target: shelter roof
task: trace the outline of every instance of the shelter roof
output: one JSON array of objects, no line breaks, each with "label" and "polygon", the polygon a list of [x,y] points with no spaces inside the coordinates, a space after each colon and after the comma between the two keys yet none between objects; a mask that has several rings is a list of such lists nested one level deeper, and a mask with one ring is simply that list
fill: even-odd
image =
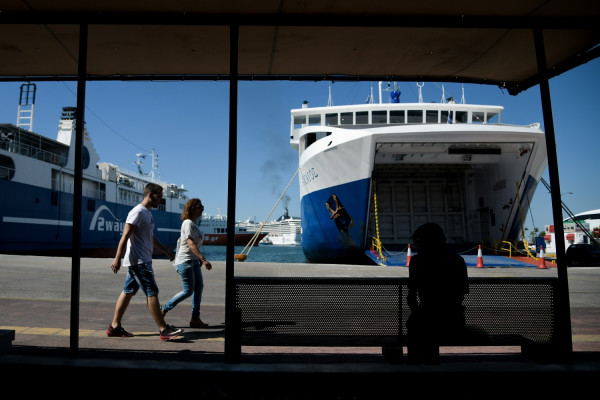
[{"label": "shelter roof", "polygon": [[539,82],[533,30],[543,33],[549,75],[554,76],[599,56],[600,30],[596,23],[600,15],[600,2],[595,0],[508,0],[497,2],[468,0],[413,2],[389,0],[233,0],[220,2],[189,0],[1,0],[0,5],[0,80],[59,80],[77,78],[80,23],[88,25],[87,75],[90,80],[113,79],[230,79],[230,28],[239,28],[237,75],[239,79],[350,80],[404,80],[476,82],[504,86],[515,95]]}]

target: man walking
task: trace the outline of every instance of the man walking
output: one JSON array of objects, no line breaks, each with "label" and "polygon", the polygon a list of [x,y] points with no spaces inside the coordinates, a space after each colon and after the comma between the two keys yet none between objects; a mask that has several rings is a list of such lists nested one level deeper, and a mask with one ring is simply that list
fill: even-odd
[{"label": "man walking", "polygon": [[178,336],[184,331],[165,323],[161,310],[158,295],[159,291],[155,280],[152,265],[152,256],[154,247],[160,250],[173,262],[174,256],[153,234],[154,222],[150,209],[158,207],[162,198],[162,186],[152,183],[148,183],[145,188],[143,201],[129,212],[122,236],[120,240],[115,258],[110,267],[116,275],[121,266],[121,261],[123,257],[123,265],[129,268],[123,289],[117,301],[113,321],[108,327],[106,334],[111,337],[132,337],[133,334],[125,330],[120,323],[131,299],[141,287],[147,298],[147,304],[151,315],[159,328],[161,340],[168,340]]}]

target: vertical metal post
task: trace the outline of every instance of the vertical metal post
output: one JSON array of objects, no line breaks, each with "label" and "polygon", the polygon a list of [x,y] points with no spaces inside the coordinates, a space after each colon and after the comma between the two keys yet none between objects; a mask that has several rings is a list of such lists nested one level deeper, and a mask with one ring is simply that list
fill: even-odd
[{"label": "vertical metal post", "polygon": [[561,316],[560,320],[564,325],[559,327],[564,353],[569,356],[572,352],[572,344],[570,310],[569,292],[567,270],[565,259],[565,247],[561,194],[559,179],[556,145],[549,84],[543,34],[541,29],[533,29],[538,69],[540,80],[540,90],[547,150],[549,175],[551,191],[551,201],[553,212],[553,219],[555,232],[558,269],[558,311]]},{"label": "vertical metal post", "polygon": [[84,124],[85,96],[86,82],[88,24],[80,24],[79,43],[78,73],[77,88],[77,103],[75,133],[76,134],[75,147],[74,186],[73,209],[72,244],[71,298],[70,329],[70,353],[71,357],[76,357],[78,352],[79,336],[80,277],[80,270],[82,207],[82,176],[83,172],[82,163]]},{"label": "vertical metal post", "polygon": [[235,320],[235,303],[234,270],[235,222],[236,188],[237,146],[238,86],[238,52],[239,26],[235,25],[230,25],[230,77],[229,122],[228,198],[227,211],[227,243],[226,254],[225,315],[226,327],[228,327],[225,332],[225,362],[235,362],[237,359],[236,332],[233,332],[236,325]]}]

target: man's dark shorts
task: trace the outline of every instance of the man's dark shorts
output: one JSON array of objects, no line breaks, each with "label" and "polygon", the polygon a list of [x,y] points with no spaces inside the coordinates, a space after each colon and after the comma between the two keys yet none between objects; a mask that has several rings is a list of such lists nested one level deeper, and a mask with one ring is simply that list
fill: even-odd
[{"label": "man's dark shorts", "polygon": [[123,290],[124,293],[135,295],[140,288],[140,286],[147,297],[158,295],[159,291],[155,280],[154,273],[151,262],[148,262],[130,266],[125,282]]}]

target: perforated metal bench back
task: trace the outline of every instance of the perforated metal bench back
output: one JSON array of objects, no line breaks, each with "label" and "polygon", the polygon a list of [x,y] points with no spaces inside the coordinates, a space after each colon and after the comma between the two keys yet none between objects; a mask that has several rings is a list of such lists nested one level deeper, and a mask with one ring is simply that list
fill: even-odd
[{"label": "perforated metal bench back", "polygon": [[254,279],[236,280],[236,305],[241,311],[241,342],[247,344],[263,344],[340,346],[346,344],[359,345],[374,345],[399,344],[399,337],[402,279],[322,279],[280,278],[278,279]]},{"label": "perforated metal bench back", "polygon": [[556,280],[541,278],[471,278],[469,284],[470,292],[463,303],[465,307],[465,316],[467,327],[474,327],[500,340],[504,338],[509,339],[515,336],[536,343],[551,343],[554,339],[556,314]]},{"label": "perforated metal bench back", "polygon": [[[250,345],[373,346],[402,344],[402,336],[406,336],[406,321],[410,314],[406,299],[408,292],[408,278],[235,278],[236,294],[236,305],[241,326],[241,344]],[[478,334],[467,340],[518,344],[523,341],[544,344],[551,343],[554,339],[556,314],[556,278],[469,278],[470,293],[464,298],[466,326]]]}]

